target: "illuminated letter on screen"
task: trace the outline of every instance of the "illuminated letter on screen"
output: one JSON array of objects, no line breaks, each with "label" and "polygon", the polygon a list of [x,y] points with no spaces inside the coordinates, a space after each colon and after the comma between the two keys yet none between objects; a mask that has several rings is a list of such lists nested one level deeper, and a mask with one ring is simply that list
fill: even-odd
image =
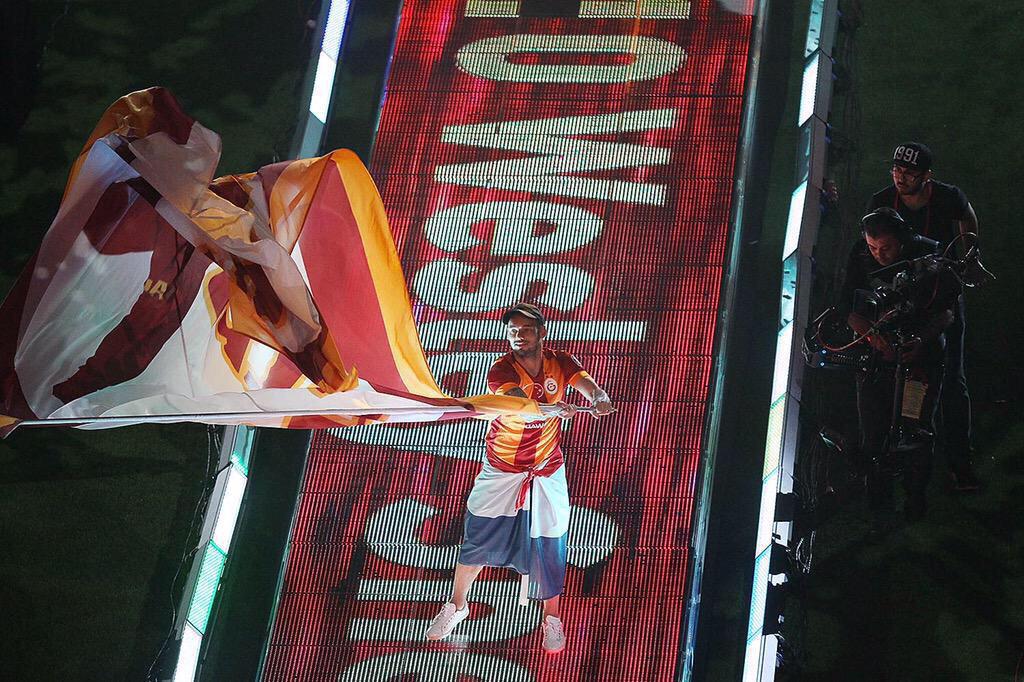
[{"label": "illuminated letter on screen", "polygon": [[457,652],[447,653],[428,651],[407,651],[363,660],[344,671],[337,682],[360,682],[373,679],[378,680],[392,679],[427,680],[434,682],[461,682],[467,679],[486,680],[490,682],[533,682],[535,678],[522,666],[504,658],[469,652]]},{"label": "illuminated letter on screen", "polygon": [[[466,620],[460,630],[460,636],[476,642],[499,641],[521,637],[537,629],[539,618],[539,608],[536,602],[525,608],[517,607],[518,585],[507,580],[479,580],[474,584],[473,601],[491,607],[482,614]],[[451,586],[451,579],[435,580],[361,579],[356,597],[359,601],[390,602],[416,602],[443,603]],[[349,637],[356,640],[399,641],[422,641],[424,633],[430,623],[430,618],[384,617],[377,618],[353,618],[350,623]],[[385,679],[377,676],[364,679]]]},{"label": "illuminated letter on screen", "polygon": [[[495,201],[454,206],[436,214],[426,221],[425,232],[431,243],[443,250],[454,253],[474,247],[484,241],[472,234],[472,227],[482,222],[495,222],[491,254],[501,256],[544,255],[570,251],[588,244],[598,237],[603,226],[602,218],[585,209],[566,204],[538,201],[517,202],[509,201]],[[547,234],[537,235],[538,225],[551,225],[554,229]]]},{"label": "illuminated letter on screen", "polygon": [[672,154],[668,148],[629,143],[576,139],[570,135],[610,135],[674,127],[675,109],[659,109],[584,116],[446,126],[442,138],[444,143],[534,153],[535,157],[443,165],[436,167],[435,177],[438,182],[543,194],[653,205],[664,204],[665,188],[664,184],[588,178],[563,174],[668,164]]},{"label": "illuminated letter on screen", "polygon": [[[685,60],[685,51],[676,44],[655,37],[631,35],[569,35],[513,34],[481,39],[467,45],[459,50],[456,58],[459,65],[466,72],[488,80],[539,83],[618,83],[651,80],[680,69]],[[581,58],[574,63],[525,63],[509,59],[513,54],[540,54],[544,53],[577,53]],[[632,58],[626,64],[585,64],[594,53],[627,55]]]},{"label": "illuminated letter on screen", "polygon": [[582,304],[590,295],[594,287],[593,277],[587,272],[574,266],[550,263],[511,263],[495,268],[484,276],[476,291],[470,292],[462,288],[461,281],[478,271],[474,266],[451,259],[431,261],[417,272],[412,282],[416,295],[425,303],[439,309],[455,312],[484,312],[511,306],[525,296],[526,288],[533,282],[547,283],[547,290],[535,298],[537,303],[564,311],[570,310]]},{"label": "illuminated letter on screen", "polygon": [[379,556],[393,563],[406,566],[439,569],[448,569],[455,563],[457,551],[456,545],[428,545],[420,542],[420,529],[427,520],[438,513],[438,509],[409,498],[403,498],[384,507],[375,513],[367,522],[365,534],[368,545]]},{"label": "illuminated letter on screen", "polygon": [[[689,0],[661,0],[637,3],[637,0],[580,0],[579,17],[605,19],[616,18],[685,19],[690,17]],[[466,17],[520,17],[520,0],[468,0],[465,11]]]},{"label": "illuminated letter on screen", "polygon": [[690,12],[690,0],[661,0],[654,2],[644,2],[638,3],[634,0],[581,0],[579,14],[580,18],[622,18],[683,19],[689,18]]}]

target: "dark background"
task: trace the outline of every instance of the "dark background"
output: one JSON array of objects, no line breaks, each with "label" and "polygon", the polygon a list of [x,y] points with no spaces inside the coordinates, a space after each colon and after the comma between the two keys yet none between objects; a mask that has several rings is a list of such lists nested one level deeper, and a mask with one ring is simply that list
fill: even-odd
[{"label": "dark background", "polygon": [[[935,154],[936,178],[963,187],[979,215],[985,263],[1000,279],[968,295],[968,370],[977,426],[977,464],[985,487],[978,495],[953,495],[941,462],[935,467],[928,518],[871,542],[862,499],[823,493],[827,477],[842,478],[842,462],[806,459],[799,484],[820,491],[818,512],[802,524],[816,529],[811,573],[791,585],[783,632],[787,642],[783,676],[793,679],[1011,679],[1024,649],[1024,472],[1020,345],[1024,340],[1020,233],[1012,194],[1022,144],[1019,66],[1024,22],[1019,2],[915,3],[843,2],[844,30],[839,39],[829,171],[840,187],[841,203],[825,217],[816,254],[816,310],[824,307],[868,196],[887,183],[891,147],[910,138],[928,143]],[[0,4],[0,65],[5,88],[0,135],[0,290],[7,291],[56,212],[69,166],[106,106],[128,91],[159,84],[170,88],[193,115],[224,138],[221,173],[243,172],[288,156],[311,48],[309,19],[318,16],[318,2],[239,0],[205,2],[10,0]],[[205,426],[130,427],[106,432],[24,429],[0,444],[0,677],[17,680],[142,679],[170,624],[173,580],[204,479],[208,446]],[[753,425],[719,456],[712,511],[713,542],[702,618],[717,627],[698,672],[707,679],[738,679],[746,621],[759,481],[771,356],[777,295],[779,254],[795,167],[795,104],[799,91],[806,12],[776,1],[770,26],[771,58],[765,61],[766,98],[757,133],[756,162],[764,190],[745,232],[740,314],[749,313],[745,354],[737,350],[728,392],[732,423]],[[346,48],[328,146],[350,146],[366,157],[379,95],[381,46],[390,44],[394,3],[361,1],[364,15]],[[805,422],[850,428],[850,377],[810,374],[805,389]]]}]

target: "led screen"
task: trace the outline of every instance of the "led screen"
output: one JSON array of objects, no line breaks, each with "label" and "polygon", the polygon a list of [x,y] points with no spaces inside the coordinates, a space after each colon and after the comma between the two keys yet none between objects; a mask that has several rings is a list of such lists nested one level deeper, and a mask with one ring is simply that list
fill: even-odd
[{"label": "led screen", "polygon": [[452,395],[484,393],[486,369],[506,349],[498,316],[520,298],[538,302],[550,317],[548,345],[574,353],[617,402],[619,413],[599,422],[583,415],[565,425],[564,445],[573,512],[563,614],[570,643],[562,656],[545,656],[540,644],[539,605],[517,606],[517,576],[503,569],[485,569],[472,594],[473,614],[446,643],[424,642],[426,625],[447,596],[461,535],[465,500],[483,454],[484,422],[362,427],[315,433],[264,672],[266,680],[671,680],[681,654],[692,516],[730,211],[751,21],[742,1],[582,2],[511,0],[404,0],[371,166],[395,232],[423,342],[441,385]]}]

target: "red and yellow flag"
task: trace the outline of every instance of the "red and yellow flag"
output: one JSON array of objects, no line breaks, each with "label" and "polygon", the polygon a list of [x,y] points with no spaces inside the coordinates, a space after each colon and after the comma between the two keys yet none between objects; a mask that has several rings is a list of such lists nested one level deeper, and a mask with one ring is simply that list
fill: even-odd
[{"label": "red and yellow flag", "polygon": [[[182,420],[310,428],[377,421],[427,421],[497,414],[538,414],[536,402],[501,396],[448,397],[439,389],[429,369],[419,341],[401,268],[381,199],[365,167],[351,151],[265,166],[254,173],[212,179],[220,154],[220,138],[185,114],[168,90],[153,88],[122,97],[106,111],[74,165],[56,219],[0,310],[0,428],[28,419],[182,415]],[[243,413],[274,413],[278,416],[226,417]]]}]

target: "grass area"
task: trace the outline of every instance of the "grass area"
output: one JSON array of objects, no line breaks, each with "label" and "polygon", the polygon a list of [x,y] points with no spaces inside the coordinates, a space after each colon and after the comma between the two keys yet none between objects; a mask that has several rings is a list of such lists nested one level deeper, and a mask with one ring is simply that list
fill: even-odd
[{"label": "grass area", "polygon": [[1019,455],[1024,436],[1024,412],[1018,404],[1000,415],[1010,427],[986,433],[980,444],[998,457],[985,460],[979,471],[987,483],[983,493],[972,495],[954,494],[940,465],[928,491],[930,504],[926,521],[908,525],[896,514],[892,530],[879,539],[871,536],[868,510],[862,498],[849,500],[819,528],[811,574],[795,585],[799,602],[789,605],[786,634],[792,634],[799,656],[789,679],[882,679],[905,680],[946,679],[977,680],[1010,679],[1024,644],[1024,621],[1019,606],[1024,595],[1024,574],[1019,565],[1024,533],[1018,522],[1024,515],[1024,464]]},{"label": "grass area", "polygon": [[[0,142],[0,220],[5,226],[6,243],[0,263],[0,291],[6,291],[37,246],[57,209],[70,166],[104,110],[119,97],[132,91],[156,85],[167,86],[183,103],[185,111],[222,136],[224,149],[218,173],[246,172],[287,157],[299,109],[299,92],[310,49],[303,3],[269,3],[250,0],[159,2],[51,2],[27,2],[26,24],[17,30],[36,37],[40,58],[37,78],[28,115],[15,140]],[[32,53],[15,68],[27,70],[35,66]]]},{"label": "grass area", "polygon": [[142,679],[171,623],[171,582],[184,546],[193,510],[200,494],[206,463],[207,439],[205,426],[191,425],[174,427],[133,427],[107,432],[24,429],[0,444],[0,595],[0,678],[11,680],[67,680]]},{"label": "grass area", "polygon": [[1011,360],[1022,339],[1020,325],[1006,326],[1011,316],[1024,307],[1024,292],[1016,259],[1024,252],[1024,231],[1017,227],[1016,205],[1006,199],[1017,157],[1013,151],[1024,147],[1024,102],[1016,95],[1022,84],[1018,58],[1024,48],[1024,6],[1017,2],[968,0],[955,3],[895,3],[874,0],[862,2],[864,22],[857,36],[855,73],[862,113],[859,132],[860,158],[850,199],[863,206],[872,192],[885,186],[891,151],[897,142],[915,138],[930,145],[935,155],[935,178],[962,187],[978,214],[985,262],[1000,278],[988,288],[968,293],[970,375],[973,395],[982,401],[1017,397],[1024,381],[1024,365]]}]

